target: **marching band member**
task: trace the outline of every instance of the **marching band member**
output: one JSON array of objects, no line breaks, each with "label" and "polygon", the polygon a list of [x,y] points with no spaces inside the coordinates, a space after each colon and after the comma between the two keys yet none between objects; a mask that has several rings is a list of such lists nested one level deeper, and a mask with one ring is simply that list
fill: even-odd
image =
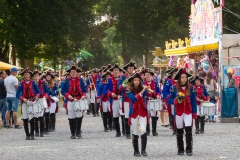
[{"label": "marching band member", "polygon": [[[23,118],[24,128],[26,135],[26,140],[34,140],[34,121],[33,114],[28,114],[28,107],[27,105],[28,101],[34,102],[32,101],[38,100],[40,92],[38,87],[36,83],[30,79],[30,75],[33,73],[28,69],[30,68],[25,68],[20,74],[25,78],[21,81],[20,85],[17,90],[16,96],[22,103],[22,110]],[[30,123],[30,134],[29,132],[28,123]]]},{"label": "marching band member", "polygon": [[[150,87],[150,89],[154,91],[154,93],[152,97],[150,98],[159,99],[160,101],[160,91],[159,86],[157,82],[153,80],[154,73],[148,68],[143,71],[145,75],[146,79],[143,83],[145,85]],[[151,117],[152,121],[152,132],[153,136],[157,136],[158,134],[156,130],[157,126],[157,122],[159,118],[157,114],[159,112],[157,111],[150,111],[149,113]],[[150,133],[150,129],[149,125],[146,126],[148,126],[147,130],[149,136]],[[149,100],[148,98],[147,101]]]},{"label": "marching band member", "polygon": [[196,92],[195,88],[190,85],[188,81],[188,77],[192,76],[190,74],[185,71],[187,70],[182,68],[180,69],[179,69],[174,79],[177,80],[177,84],[171,87],[170,98],[171,101],[174,101],[175,110],[176,112],[175,122],[177,130],[177,135],[176,133],[177,139],[178,155],[183,155],[184,153],[184,149],[183,136],[184,132],[183,128],[185,127],[186,137],[186,152],[188,156],[192,156],[192,146],[193,142],[192,137],[192,120],[197,118]]},{"label": "marching band member", "polygon": [[[60,88],[62,88],[63,84],[64,84],[66,79],[69,75],[69,74],[66,70],[66,72],[63,76],[62,80],[61,81]],[[66,112],[67,115],[68,113],[67,104],[67,100],[63,95],[63,107],[65,108]]]},{"label": "marching band member", "polygon": [[[41,74],[37,69],[33,71],[32,75],[33,79],[38,86],[38,87],[40,91],[39,99],[40,98],[46,98],[47,100],[48,96],[48,89],[46,85],[46,82],[45,82],[41,80],[40,81],[40,76]],[[40,128],[40,137],[43,137],[43,133],[44,125],[43,118],[44,110],[42,110],[42,111],[38,113],[34,113],[35,123],[35,136],[38,137],[39,137],[39,129],[38,122],[39,120]]]},{"label": "marching band member", "polygon": [[[119,89],[121,93],[122,91],[122,113],[124,113],[124,115],[122,117],[121,115],[122,121],[125,119],[125,125],[123,125],[125,129],[122,130],[124,136],[124,133],[126,133],[126,137],[127,139],[131,139],[130,128],[129,123],[128,125],[129,111],[130,100],[126,95],[126,89],[127,83],[125,82],[128,82],[128,78],[133,75],[134,70],[137,69],[135,65],[136,63],[132,61],[131,61],[123,67],[124,71],[125,69],[127,73],[125,75],[121,76],[119,83]],[[124,124],[123,121],[122,124]]]},{"label": "marching band member", "polygon": [[97,69],[94,69],[90,72],[92,72],[92,74],[89,78],[90,86],[90,103],[91,101],[90,107],[92,111],[93,117],[96,117],[96,111],[99,106],[99,103],[96,103],[97,107],[95,109],[96,95],[97,94],[96,91],[97,87],[96,89],[96,83],[98,76]]},{"label": "marching band member", "polygon": [[[149,86],[143,86],[142,84],[142,80],[139,74],[140,73],[136,73],[127,80],[131,84],[128,87],[127,95],[130,100],[129,120],[129,125],[133,126],[132,127],[132,142],[134,150],[134,156],[138,157],[142,155],[145,156],[149,156],[146,152],[147,138],[146,126],[148,122],[148,113],[146,105],[146,102],[144,98],[148,95],[148,93],[147,89],[149,89]],[[138,143],[139,133],[140,131],[141,135],[141,153],[140,155]]]},{"label": "marching band member", "polygon": [[170,129],[173,129],[173,122],[171,116],[171,111],[169,105],[167,103],[169,100],[170,95],[171,81],[170,81],[171,79],[169,77],[171,77],[171,74],[168,73],[175,67],[171,67],[170,69],[166,70],[165,74],[166,73],[168,77],[167,79],[165,79],[165,81],[163,83],[162,98],[163,105],[167,105],[169,117]]},{"label": "marching band member", "polygon": [[46,132],[48,135],[48,132],[53,132],[55,130],[56,116],[56,112],[57,104],[55,98],[57,98],[59,94],[58,86],[54,81],[55,76],[50,72],[52,71],[47,71],[46,75],[46,79],[48,91],[49,98],[48,99],[49,108],[46,109],[44,115],[46,122]]},{"label": "marching band member", "polygon": [[120,77],[119,76],[119,71],[120,69],[118,64],[117,63],[113,65],[111,69],[108,69],[113,72],[113,76],[109,78],[108,79],[106,85],[104,86],[103,93],[104,94],[109,96],[110,104],[110,110],[112,110],[113,121],[114,121],[116,132],[116,137],[120,137],[121,136],[119,120],[120,112],[119,114],[120,105],[118,100],[118,96],[120,96],[120,92],[118,86]]},{"label": "marching band member", "polygon": [[164,91],[168,90],[167,95],[165,98],[166,98],[166,101],[165,102],[167,103],[169,116],[170,127],[172,128],[173,132],[172,136],[173,135],[177,134],[176,133],[176,131],[174,127],[174,105],[172,101],[171,103],[169,98],[170,96],[170,90],[173,85],[176,85],[176,80],[175,82],[174,78],[178,70],[178,68],[177,68],[171,67],[173,68],[169,68],[171,69],[165,72],[168,73],[168,78],[165,83],[164,85],[163,92],[164,94]]},{"label": "marching band member", "polygon": [[80,130],[80,126],[82,114],[82,112],[75,112],[74,109],[74,102],[75,98],[77,100],[84,99],[86,95],[85,87],[84,84],[83,80],[78,78],[77,75],[77,67],[75,66],[73,66],[69,69],[70,73],[70,77],[66,78],[66,80],[62,87],[61,91],[63,96],[68,99],[67,105],[68,107],[68,117],[71,134],[71,139],[75,139],[75,134],[77,137],[78,138],[82,138]]},{"label": "marching band member", "polygon": [[[162,103],[163,107],[161,111],[160,112],[160,117],[162,122],[162,126],[167,127],[169,126],[169,122],[168,109],[166,103]],[[167,78],[167,77],[165,74],[163,77],[162,75],[162,79],[161,77],[159,88],[160,88],[161,98],[163,98],[162,90],[163,90],[164,83]]]},{"label": "marching band member", "polygon": [[98,97],[100,97],[100,101],[101,105],[100,104],[101,108],[100,106],[102,112],[103,124],[104,128],[104,132],[108,132],[108,127],[106,126],[110,126],[109,127],[110,132],[112,129],[112,117],[110,112],[113,112],[110,109],[109,97],[108,94],[104,94],[103,91],[104,85],[106,85],[107,79],[111,77],[111,73],[107,71],[108,72],[105,72],[102,76],[102,82],[98,84]]},{"label": "marching band member", "polygon": [[[196,91],[197,108],[197,119],[195,121],[195,125],[196,129],[195,133],[197,134],[201,133],[202,135],[204,132],[204,127],[205,121],[204,123],[205,117],[205,115],[202,115],[201,112],[201,102],[204,101],[209,101],[209,95],[207,91],[205,86],[204,85],[204,79],[203,79],[198,76],[196,76],[190,81],[191,83],[194,87]],[[199,131],[199,123],[201,123],[201,128]]]},{"label": "marching band member", "polygon": [[[108,68],[106,67],[108,66],[103,66],[97,71],[99,71],[98,76],[96,83],[97,95],[98,95],[98,94],[99,90],[98,92],[99,86],[99,84],[103,83],[102,82],[102,76],[104,73],[104,69]],[[100,105],[100,106],[96,112],[97,112],[98,115],[99,112],[99,108],[100,110],[101,114],[102,117],[102,110],[100,108],[101,108],[101,104]],[[98,96],[97,97],[97,103],[101,103],[99,98],[99,96]]]}]

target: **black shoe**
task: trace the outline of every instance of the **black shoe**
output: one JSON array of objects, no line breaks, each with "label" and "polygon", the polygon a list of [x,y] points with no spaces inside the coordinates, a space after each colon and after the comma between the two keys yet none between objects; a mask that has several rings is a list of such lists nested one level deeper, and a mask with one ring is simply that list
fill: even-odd
[{"label": "black shoe", "polygon": [[31,135],[30,138],[30,140],[35,140],[34,135]]},{"label": "black shoe", "polygon": [[178,151],[178,155],[184,155],[184,151]]},{"label": "black shoe", "polygon": [[106,128],[105,127],[104,132],[108,132],[108,129]]},{"label": "black shoe", "polygon": [[195,132],[197,134],[199,134],[200,132],[197,128]]},{"label": "black shoe", "polygon": [[126,137],[126,139],[131,139],[131,135],[129,134],[127,134]]},{"label": "black shoe", "polygon": [[35,137],[39,137],[39,132],[35,132]]},{"label": "black shoe", "polygon": [[204,134],[204,131],[202,130],[200,130],[200,134]]},{"label": "black shoe", "polygon": [[126,136],[126,133],[124,129],[122,132],[123,137],[124,136]]},{"label": "black shoe", "polygon": [[99,116],[99,113],[97,113],[97,116]]},{"label": "black shoe", "polygon": [[158,136],[158,133],[156,132],[151,133],[154,135],[152,136]]},{"label": "black shoe", "polygon": [[170,129],[173,129],[172,125],[171,127],[170,125]]},{"label": "black shoe", "polygon": [[117,137],[121,137],[121,133],[117,133],[116,136]]},{"label": "black shoe", "polygon": [[26,140],[30,140],[30,136],[26,136]]},{"label": "black shoe", "polygon": [[96,117],[96,114],[93,114],[93,117]]},{"label": "black shoe", "polygon": [[147,132],[147,136],[150,136],[150,132]]},{"label": "black shoe", "polygon": [[142,156],[141,155],[139,151],[134,151],[134,156],[138,157]]},{"label": "black shoe", "polygon": [[71,139],[75,139],[75,135],[71,135]]},{"label": "black shoe", "polygon": [[169,127],[169,125],[165,125],[165,127]]},{"label": "black shoe", "polygon": [[40,132],[40,137],[44,137],[43,132]]},{"label": "black shoe", "polygon": [[142,156],[148,156],[148,155],[145,150],[142,150],[141,153]]},{"label": "black shoe", "polygon": [[77,134],[76,136],[79,140],[80,138],[81,140],[82,136],[81,134]]},{"label": "black shoe", "polygon": [[172,134],[172,135],[176,135],[176,131],[174,130]]},{"label": "black shoe", "polygon": [[112,127],[109,127],[108,130],[112,131],[113,130]]},{"label": "black shoe", "polygon": [[48,135],[49,135],[49,131],[47,130],[45,130],[45,134]]},{"label": "black shoe", "polygon": [[193,151],[187,150],[186,153],[188,156],[192,156],[193,153],[191,152]]}]

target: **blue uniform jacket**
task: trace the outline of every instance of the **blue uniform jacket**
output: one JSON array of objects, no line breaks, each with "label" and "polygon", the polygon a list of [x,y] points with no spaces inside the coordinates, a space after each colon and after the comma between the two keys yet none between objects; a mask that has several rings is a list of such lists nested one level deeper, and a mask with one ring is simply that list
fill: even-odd
[{"label": "blue uniform jacket", "polygon": [[[24,89],[23,82],[20,82],[20,86],[19,84],[16,94],[16,98],[20,99],[21,95],[22,96]],[[34,96],[39,95],[40,95],[40,91],[38,86],[35,81],[32,81],[32,87],[34,95]]]},{"label": "blue uniform jacket", "polygon": [[[190,101],[192,109],[192,114],[197,114],[197,108],[196,95],[196,91],[194,87],[192,85],[190,88]],[[170,97],[170,101],[172,105],[173,104],[174,100],[176,97],[178,93],[176,86],[177,85],[175,85],[171,87]]]},{"label": "blue uniform jacket", "polygon": [[56,83],[55,82],[53,88],[47,87],[49,91],[48,94],[48,95],[53,97],[54,96],[58,97],[57,96],[59,95],[59,91],[58,87]]},{"label": "blue uniform jacket", "polygon": [[[61,89],[61,93],[64,97],[65,95],[69,90],[69,79],[67,78],[65,82],[65,84],[64,82]],[[79,81],[82,92],[84,95],[85,97],[86,92],[86,88],[82,78],[81,77]]]}]

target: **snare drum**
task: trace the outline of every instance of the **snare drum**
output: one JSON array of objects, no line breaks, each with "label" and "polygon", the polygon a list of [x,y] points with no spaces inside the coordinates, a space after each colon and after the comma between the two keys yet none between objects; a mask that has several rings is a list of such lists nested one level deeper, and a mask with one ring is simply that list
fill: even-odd
[{"label": "snare drum", "polygon": [[33,109],[34,113],[38,113],[42,111],[42,109],[41,105],[38,101],[34,101],[33,104]]},{"label": "snare drum", "polygon": [[206,102],[202,102],[201,107],[202,111],[200,112],[204,115],[206,115],[210,116],[214,115],[214,111],[215,105],[214,103]]},{"label": "snare drum", "polygon": [[56,102],[60,102],[59,101],[58,97],[54,96],[50,96],[52,97],[50,98]]},{"label": "snare drum", "polygon": [[85,110],[88,110],[89,109],[88,104],[86,99],[82,99],[84,100],[81,99],[79,100],[74,100],[74,111],[77,112]]},{"label": "snare drum", "polygon": [[154,99],[156,100],[149,100],[148,103],[147,107],[149,111],[157,111],[162,110],[162,101],[160,100]]},{"label": "snare drum", "polygon": [[34,102],[28,101],[27,104],[27,114],[34,114],[33,103]]},{"label": "snare drum", "polygon": [[40,105],[42,110],[44,110],[48,108],[48,107],[47,103],[46,98],[40,98],[42,99],[38,99],[40,100],[38,101]]}]

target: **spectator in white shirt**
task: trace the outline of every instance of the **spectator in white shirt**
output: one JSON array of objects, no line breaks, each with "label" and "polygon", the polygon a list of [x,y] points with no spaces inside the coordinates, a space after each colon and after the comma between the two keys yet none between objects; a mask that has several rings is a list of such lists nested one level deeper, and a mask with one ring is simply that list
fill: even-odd
[{"label": "spectator in white shirt", "polygon": [[10,116],[10,112],[13,111],[14,124],[14,128],[18,129],[22,128],[18,125],[17,121],[17,117],[18,107],[19,100],[16,97],[16,92],[18,87],[18,83],[19,83],[17,78],[16,77],[18,70],[17,68],[13,67],[10,71],[10,75],[4,80],[4,84],[7,92],[7,96],[6,98],[7,102],[7,106],[6,119],[7,124],[6,128],[11,128],[10,123],[9,125]]}]

